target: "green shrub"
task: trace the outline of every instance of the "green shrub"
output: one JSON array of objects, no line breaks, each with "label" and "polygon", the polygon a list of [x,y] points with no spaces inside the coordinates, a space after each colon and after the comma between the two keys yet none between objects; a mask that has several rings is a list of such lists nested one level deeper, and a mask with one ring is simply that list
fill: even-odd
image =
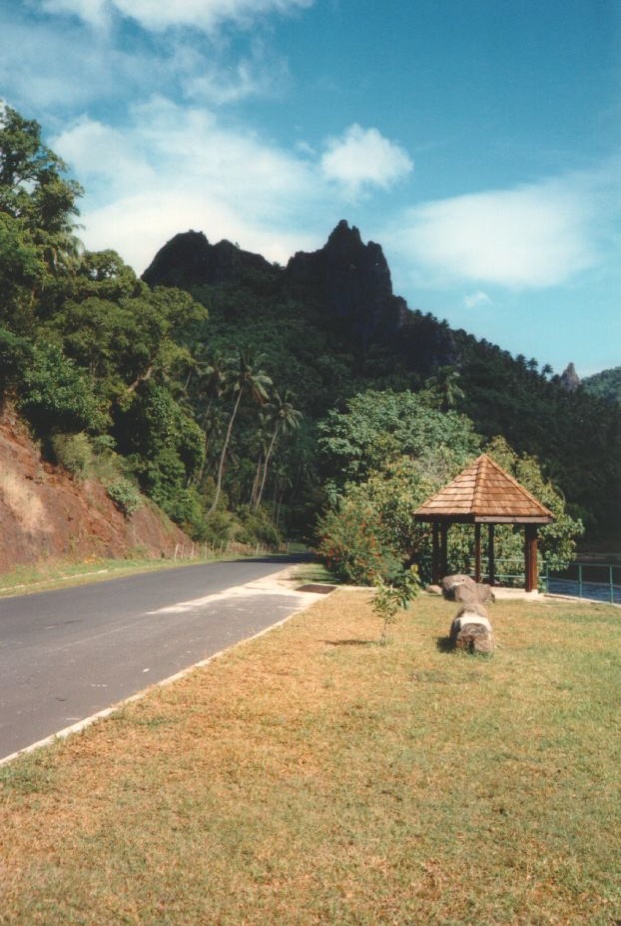
[{"label": "green shrub", "polygon": [[19,408],[41,434],[48,434],[55,429],[62,432],[97,431],[104,430],[109,421],[101,409],[94,392],[93,384],[85,372],[79,369],[74,362],[66,357],[57,345],[42,342],[32,346],[32,362],[21,372],[20,380],[16,385],[19,396]]},{"label": "green shrub", "polygon": [[330,571],[338,578],[350,584],[371,585],[378,579],[392,580],[401,571],[402,565],[394,550],[388,543],[376,510],[373,505],[359,498],[343,499],[338,509],[330,511],[320,520],[318,528],[321,539],[318,548],[318,553]]},{"label": "green shrub", "polygon": [[89,473],[93,463],[93,452],[90,440],[84,432],[77,433],[58,433],[53,435],[50,441],[55,461],[69,471],[75,478],[86,478]]},{"label": "green shrub", "polygon": [[261,545],[270,548],[277,548],[282,542],[282,535],[278,529],[271,520],[267,511],[263,507],[252,511],[248,506],[238,511],[238,516],[241,522],[241,529],[237,539],[241,542],[253,546]]},{"label": "green shrub", "polygon": [[377,579],[374,584],[376,589],[375,594],[371,600],[372,609],[383,621],[380,643],[385,644],[387,639],[388,627],[396,621],[397,612],[408,608],[410,603],[420,590],[420,581],[417,568],[414,566],[404,572],[396,579],[394,584],[386,584],[382,579]]},{"label": "green shrub", "polygon": [[242,529],[242,526],[238,518],[230,512],[222,509],[218,509],[205,519],[205,538],[206,542],[215,547],[222,546],[237,539]]},{"label": "green shrub", "polygon": [[117,507],[126,517],[130,517],[142,505],[142,499],[137,487],[127,479],[121,478],[116,481],[106,486],[107,494]]}]

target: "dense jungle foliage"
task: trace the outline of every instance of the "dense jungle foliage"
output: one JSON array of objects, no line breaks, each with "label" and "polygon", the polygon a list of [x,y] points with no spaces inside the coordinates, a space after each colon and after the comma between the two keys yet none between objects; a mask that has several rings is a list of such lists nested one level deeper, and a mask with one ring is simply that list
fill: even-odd
[{"label": "dense jungle foliage", "polygon": [[591,395],[602,398],[611,402],[621,405],[621,366],[606,370],[592,376],[585,378],[582,382],[583,388]]},{"label": "dense jungle foliage", "polygon": [[[590,543],[612,544],[621,514],[621,409],[583,389],[568,393],[549,369],[475,338],[428,315],[407,310],[390,291],[368,309],[334,310],[350,298],[352,260],[363,260],[366,249],[344,222],[332,234],[320,284],[317,268],[325,252],[312,255],[292,273],[222,242],[227,274],[200,274],[179,259],[167,278],[140,280],[114,251],[85,252],[76,236],[80,187],[68,175],[66,165],[44,144],[39,126],[8,107],[0,111],[0,389],[29,422],[45,453],[80,477],[97,474],[117,504],[130,515],[143,491],[197,540],[276,544],[284,537],[317,542],[335,568],[362,581],[394,574],[416,560],[424,572],[429,555],[427,534],[412,521],[412,509],[485,449],[559,516],[542,534],[545,556],[558,563],[569,558],[584,523]],[[471,538],[456,531],[452,562],[467,568]],[[508,529],[500,543],[509,556],[520,539]],[[374,266],[380,263],[381,249],[373,245]],[[381,267],[383,286],[389,285],[389,271]]]}]

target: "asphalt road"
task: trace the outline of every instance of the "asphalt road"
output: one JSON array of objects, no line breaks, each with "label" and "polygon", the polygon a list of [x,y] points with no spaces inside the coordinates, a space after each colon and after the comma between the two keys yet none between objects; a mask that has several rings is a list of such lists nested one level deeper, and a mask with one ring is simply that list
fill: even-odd
[{"label": "asphalt road", "polygon": [[0,599],[0,759],[104,709],[281,620],[300,607],[300,597],[295,591],[252,588],[252,583],[283,569],[288,563],[268,558],[205,564],[128,577],[44,593]]}]

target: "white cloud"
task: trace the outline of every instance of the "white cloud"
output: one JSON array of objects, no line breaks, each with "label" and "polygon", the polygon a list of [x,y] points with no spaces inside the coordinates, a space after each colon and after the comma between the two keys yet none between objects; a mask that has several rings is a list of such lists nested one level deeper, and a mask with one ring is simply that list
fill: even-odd
[{"label": "white cloud", "polygon": [[189,76],[181,81],[184,93],[189,100],[221,106],[257,96],[278,96],[289,83],[289,75],[286,60],[270,51],[268,53],[261,42],[255,38],[248,54],[229,64],[197,56],[193,67],[190,62],[191,50],[184,46],[179,49],[178,56]]},{"label": "white cloud", "polygon": [[[187,110],[159,97],[131,110],[131,125],[122,132],[84,117],[53,140],[52,145],[87,188],[81,216],[83,241],[89,249],[115,248],[140,273],[165,241],[176,233],[191,228],[205,231],[211,241],[226,237],[251,250],[258,250],[269,259],[284,262],[297,249],[321,245],[333,218],[334,195],[311,160],[269,144],[250,131],[223,125],[213,113],[197,109]],[[300,231],[300,216],[304,216],[304,232]]]},{"label": "white cloud", "polygon": [[42,9],[49,13],[65,13],[74,15],[91,25],[99,27],[104,26],[107,20],[110,7],[108,0],[44,0],[41,4]]},{"label": "white cloud", "polygon": [[407,211],[396,234],[397,245],[404,256],[415,262],[421,275],[433,278],[434,282],[460,279],[515,288],[542,288],[566,283],[574,274],[594,266],[598,260],[598,250],[595,242],[594,221],[597,211],[593,179],[582,174],[508,190],[489,191],[431,202]]},{"label": "white cloud", "polygon": [[92,120],[87,117],[82,117],[68,130],[55,139],[54,144],[63,157],[79,174],[82,181],[94,193],[96,184],[104,184],[107,194],[118,188],[130,189],[136,186],[153,183],[156,179],[154,170],[131,139],[120,131]]},{"label": "white cloud", "polygon": [[170,3],[163,0],[44,0],[41,7],[51,13],[70,13],[90,24],[99,27],[107,24],[113,12],[135,21],[143,28],[150,31],[161,31],[171,27],[190,27],[210,33],[228,20],[242,27],[247,27],[260,16],[275,12],[285,14],[309,7],[315,0],[176,0]]},{"label": "white cloud", "polygon": [[225,239],[239,244],[242,248],[261,254],[269,260],[284,264],[294,251],[306,246],[311,250],[318,246],[318,241],[308,234],[300,234],[292,224],[268,226],[266,222],[245,215],[210,191],[194,194],[188,189],[171,188],[145,191],[119,198],[109,205],[91,210],[83,216],[85,230],[82,234],[90,250],[101,250],[112,247],[139,273],[146,269],[159,249],[176,234],[192,229],[204,232],[212,243]]},{"label": "white cloud", "polygon": [[366,187],[378,187],[386,189],[409,174],[413,168],[413,164],[406,151],[397,144],[382,136],[376,128],[366,129],[357,124],[352,124],[346,131],[342,137],[329,139],[327,143],[327,149],[321,160],[321,166],[324,176],[329,180],[339,182],[353,198]]},{"label": "white cloud", "polygon": [[107,35],[88,35],[81,23],[50,23],[44,20],[30,22],[15,17],[2,23],[0,31],[0,83],[4,96],[26,114],[46,110],[46,118],[41,120],[45,130],[64,114],[95,105],[103,99],[109,107],[129,97],[139,97],[159,85],[172,87],[186,64],[181,56],[170,50],[176,47],[168,42],[164,53],[155,57],[155,53],[143,48],[132,47],[126,50],[109,42]]},{"label": "white cloud", "polygon": [[492,301],[488,294],[480,290],[467,295],[463,299],[465,308],[470,309],[474,309],[486,305],[490,305]]},{"label": "white cloud", "polygon": [[146,103],[133,106],[124,129],[114,128],[84,116],[51,141],[51,147],[61,155],[86,188],[81,217],[83,241],[89,249],[115,248],[140,273],[170,236],[190,228],[204,231],[212,241],[224,238],[239,242],[243,248],[258,251],[269,259],[283,263],[298,249],[320,247],[345,203],[325,174],[323,161],[310,146],[286,151],[246,128],[223,121],[215,112],[198,107],[187,109],[159,96]]},{"label": "white cloud", "polygon": [[175,30],[163,35],[142,36],[129,42],[124,32],[113,28],[89,29],[88,25],[112,25],[109,0],[47,0],[46,8],[54,12],[80,12],[80,16],[74,19],[58,16],[30,17],[17,6],[6,13],[0,31],[0,84],[3,96],[24,113],[35,113],[46,128],[83,109],[91,112],[103,101],[109,111],[157,93],[198,104],[225,106],[258,96],[277,98],[292,88],[287,59],[275,48],[271,35],[256,28],[248,35],[231,40],[221,34],[206,36],[198,30]]}]

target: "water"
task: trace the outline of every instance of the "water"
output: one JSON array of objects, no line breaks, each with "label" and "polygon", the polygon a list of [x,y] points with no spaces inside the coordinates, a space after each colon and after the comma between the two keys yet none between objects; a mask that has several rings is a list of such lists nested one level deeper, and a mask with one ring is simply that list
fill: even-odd
[{"label": "water", "polygon": [[552,594],[564,595],[609,603],[621,604],[621,587],[607,583],[602,583],[587,581],[582,581],[582,588],[576,579],[548,577],[546,585],[546,591]]}]

